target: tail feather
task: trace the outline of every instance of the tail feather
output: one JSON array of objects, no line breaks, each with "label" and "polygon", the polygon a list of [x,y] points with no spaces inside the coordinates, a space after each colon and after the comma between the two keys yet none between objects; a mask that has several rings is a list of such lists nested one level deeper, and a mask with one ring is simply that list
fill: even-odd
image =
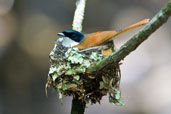
[{"label": "tail feather", "polygon": [[122,30],[116,34],[115,35],[114,37],[118,36],[128,31],[140,26],[145,24],[149,22],[149,19],[145,19],[143,20],[138,22],[130,26],[129,26],[126,28]]}]

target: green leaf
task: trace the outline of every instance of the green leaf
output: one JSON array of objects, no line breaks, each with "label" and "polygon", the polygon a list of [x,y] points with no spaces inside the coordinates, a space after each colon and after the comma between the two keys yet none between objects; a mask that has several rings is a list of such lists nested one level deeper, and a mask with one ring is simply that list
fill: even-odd
[{"label": "green leaf", "polygon": [[68,83],[70,84],[64,84],[62,89],[64,90],[64,91],[72,88],[76,88],[78,86],[76,84],[70,83],[72,84]]},{"label": "green leaf", "polygon": [[81,78],[79,77],[81,76],[78,75],[74,76],[75,81],[76,80],[79,80]]},{"label": "green leaf", "polygon": [[102,81],[100,81],[100,85],[99,89],[102,89],[106,86],[104,86],[104,82]]},{"label": "green leaf", "polygon": [[86,71],[86,68],[82,67],[79,67],[74,70],[78,73],[82,73]]},{"label": "green leaf", "polygon": [[66,70],[65,75],[72,75],[77,73],[73,70],[71,69],[67,71]]},{"label": "green leaf", "polygon": [[103,76],[102,75],[103,82],[106,84],[108,84],[109,80],[107,77]]}]

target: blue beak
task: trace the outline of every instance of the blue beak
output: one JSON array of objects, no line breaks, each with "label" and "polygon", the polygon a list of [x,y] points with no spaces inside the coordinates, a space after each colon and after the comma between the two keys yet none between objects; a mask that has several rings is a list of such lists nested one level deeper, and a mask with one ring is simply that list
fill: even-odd
[{"label": "blue beak", "polygon": [[64,37],[66,37],[64,33],[57,33],[56,35]]}]

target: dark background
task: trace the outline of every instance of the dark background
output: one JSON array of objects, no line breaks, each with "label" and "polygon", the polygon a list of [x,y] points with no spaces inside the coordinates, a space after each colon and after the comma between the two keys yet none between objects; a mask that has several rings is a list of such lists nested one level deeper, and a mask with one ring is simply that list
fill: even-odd
[{"label": "dark background", "polygon": [[[75,8],[75,0],[0,0],[0,114],[69,114],[71,106],[72,97],[63,97],[63,104],[60,104],[57,93],[51,88],[48,92],[49,96],[47,98],[44,91],[49,67],[49,60],[48,55],[53,48],[55,39],[57,38],[56,33],[60,32],[66,29],[71,29],[72,21]],[[121,66],[122,78],[121,85],[123,101],[126,105],[122,107],[115,106],[109,103],[108,102],[108,97],[104,97],[101,104],[87,105],[86,114],[147,114],[171,114],[171,59],[171,19],[159,29],[135,51],[126,58]],[[167,0],[87,0],[87,4],[85,12],[85,17],[83,27],[83,32],[88,33],[103,30],[113,30],[111,29],[119,30],[129,25],[139,21],[145,18],[152,18],[160,9],[163,5],[167,3]],[[115,43],[117,48],[121,45],[143,27],[140,27],[116,38]]]}]

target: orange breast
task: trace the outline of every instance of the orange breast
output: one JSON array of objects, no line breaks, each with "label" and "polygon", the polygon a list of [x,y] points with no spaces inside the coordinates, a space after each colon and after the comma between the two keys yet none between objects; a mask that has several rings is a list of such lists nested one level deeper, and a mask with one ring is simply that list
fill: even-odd
[{"label": "orange breast", "polygon": [[101,32],[90,33],[92,34],[87,34],[83,40],[83,41],[78,45],[72,47],[76,47],[80,49],[89,48],[90,47],[97,46],[109,40],[118,33],[115,31],[99,31]]}]

